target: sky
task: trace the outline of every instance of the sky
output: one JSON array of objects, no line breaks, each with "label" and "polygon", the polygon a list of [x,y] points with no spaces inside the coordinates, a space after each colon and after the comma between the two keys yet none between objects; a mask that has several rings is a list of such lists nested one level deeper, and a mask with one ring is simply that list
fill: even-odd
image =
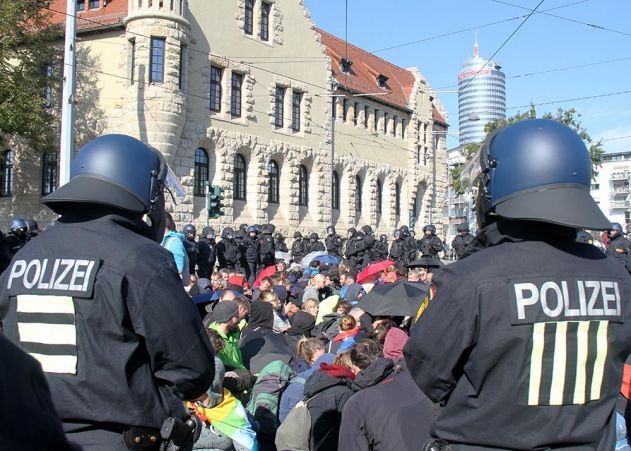
[{"label": "sky", "polygon": [[[540,0],[305,0],[305,4],[317,26],[353,44],[404,68],[417,67],[436,91],[456,91],[457,75],[465,59],[471,56],[476,32],[481,56],[488,59],[499,50],[493,59],[501,65],[506,76],[507,116],[526,111],[531,102],[535,104],[539,115],[562,108],[576,108],[583,124],[593,139],[602,139],[605,152],[631,151],[631,21],[631,0],[544,0],[533,14],[516,30]],[[449,115],[450,130],[449,147],[457,146],[458,124],[457,93],[437,92]],[[603,95],[614,95],[542,105],[536,104]]]}]

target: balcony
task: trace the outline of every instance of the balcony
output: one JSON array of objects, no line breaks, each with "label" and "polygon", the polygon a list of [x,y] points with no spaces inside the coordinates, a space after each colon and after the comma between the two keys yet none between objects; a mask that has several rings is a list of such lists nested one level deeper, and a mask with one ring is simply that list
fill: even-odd
[{"label": "balcony", "polygon": [[612,201],[610,204],[610,208],[613,209],[625,209],[629,207],[630,206],[630,202],[627,200],[623,200],[625,201]]},{"label": "balcony", "polygon": [[611,180],[629,180],[629,178],[631,174],[629,171],[616,171],[618,172],[613,172],[611,175]]}]

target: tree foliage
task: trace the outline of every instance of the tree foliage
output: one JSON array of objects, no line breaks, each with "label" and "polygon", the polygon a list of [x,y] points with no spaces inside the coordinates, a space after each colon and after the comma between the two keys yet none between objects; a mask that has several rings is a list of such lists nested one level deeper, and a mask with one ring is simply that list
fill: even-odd
[{"label": "tree foliage", "polygon": [[[564,124],[576,131],[586,144],[592,161],[592,173],[594,178],[598,174],[597,169],[601,167],[604,153],[602,141],[595,142],[583,126],[580,120],[580,114],[574,108],[566,109],[559,108],[555,113],[546,113],[541,117],[545,119],[555,120]],[[529,110],[523,113],[518,113],[506,119],[500,119],[487,123],[484,128],[485,133],[489,134],[497,130],[523,120],[538,118],[535,106],[531,104]],[[450,174],[452,186],[456,194],[461,195],[465,193],[470,182],[461,176],[464,165],[452,168]],[[465,159],[465,165],[476,154],[482,143],[471,143],[464,146],[463,155]]]},{"label": "tree foliage", "polygon": [[[60,27],[51,24],[49,11],[44,8],[45,4],[40,0],[11,0],[0,2],[0,138],[11,136],[22,138],[35,149],[40,150],[55,149],[58,126],[58,117],[45,95],[47,88],[51,98],[57,96],[61,69],[61,48],[52,43],[61,36]],[[46,70],[49,66],[53,71]]]}]

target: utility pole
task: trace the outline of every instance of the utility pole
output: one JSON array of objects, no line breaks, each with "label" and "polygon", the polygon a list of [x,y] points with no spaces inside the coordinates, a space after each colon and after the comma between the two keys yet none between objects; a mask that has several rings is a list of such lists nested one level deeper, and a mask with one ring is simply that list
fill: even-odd
[{"label": "utility pole", "polygon": [[73,154],[74,140],[74,106],[76,59],[76,18],[75,1],[67,0],[64,59],[62,103],[61,120],[61,126],[59,182],[60,186],[66,184],[70,179],[70,171]]}]

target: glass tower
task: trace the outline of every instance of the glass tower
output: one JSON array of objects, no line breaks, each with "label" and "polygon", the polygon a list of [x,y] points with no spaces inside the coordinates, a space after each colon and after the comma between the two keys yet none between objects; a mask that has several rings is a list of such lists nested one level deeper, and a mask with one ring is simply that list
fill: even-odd
[{"label": "glass tower", "polygon": [[460,144],[462,145],[473,142],[481,142],[485,137],[484,127],[487,123],[497,119],[506,118],[505,74],[501,71],[501,66],[495,62],[486,60],[480,57],[476,37],[473,56],[465,61],[458,76],[458,96],[459,118]]}]

